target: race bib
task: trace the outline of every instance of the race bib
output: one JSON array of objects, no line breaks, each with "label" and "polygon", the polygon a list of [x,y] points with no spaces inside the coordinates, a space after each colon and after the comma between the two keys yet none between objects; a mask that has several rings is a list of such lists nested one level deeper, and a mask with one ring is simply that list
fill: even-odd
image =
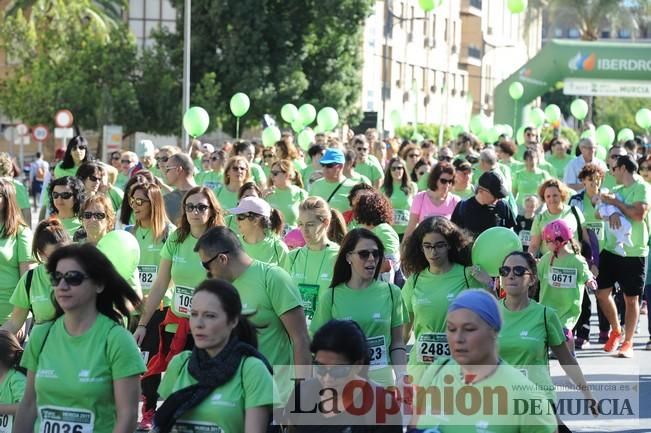
[{"label": "race bib", "polygon": [[521,230],[519,234],[518,235],[520,239],[523,246],[529,246],[530,244],[531,236],[531,232],[528,230]]},{"label": "race bib", "polygon": [[388,365],[387,354],[387,349],[384,336],[380,336],[367,339],[367,343],[369,352],[370,369],[372,370]]},{"label": "race bib", "polygon": [[223,433],[223,429],[215,424],[202,422],[181,421],[177,421],[171,430],[171,433]]},{"label": "race bib", "polygon": [[594,222],[587,222],[585,223],[585,227],[592,230],[595,234],[598,239],[598,240],[603,241],[604,239],[604,222],[602,221],[598,221]]},{"label": "race bib", "polygon": [[548,277],[550,285],[554,287],[561,288],[566,288],[570,289],[577,288],[577,270],[573,268],[568,268],[552,267]]},{"label": "race bib", "polygon": [[142,288],[147,290],[151,289],[152,285],[156,278],[158,266],[156,265],[139,265],[138,267],[140,283]]},{"label": "race bib", "polygon": [[0,414],[0,433],[10,433],[12,432],[13,420],[13,415],[5,414]]},{"label": "race bib", "polygon": [[410,214],[410,210],[408,210],[394,209],[393,214],[394,220],[394,224],[397,225],[407,225],[408,223]]},{"label": "race bib", "polygon": [[302,300],[302,304],[306,318],[311,320],[314,314],[317,297],[319,289],[319,285],[307,284],[298,284],[298,288],[301,295]]},{"label": "race bib", "polygon": [[92,433],[94,425],[94,413],[90,411],[76,408],[70,408],[50,406],[39,407],[41,421],[40,424],[40,433]]},{"label": "race bib", "polygon": [[443,356],[448,357],[451,355],[446,333],[423,333],[418,337],[416,345],[417,348],[418,362],[428,364],[434,362],[436,358]]},{"label": "race bib", "polygon": [[173,306],[173,310],[176,315],[180,317],[185,317],[189,316],[190,311],[191,307],[192,296],[194,292],[194,289],[186,287],[180,286],[176,286],[174,291]]}]

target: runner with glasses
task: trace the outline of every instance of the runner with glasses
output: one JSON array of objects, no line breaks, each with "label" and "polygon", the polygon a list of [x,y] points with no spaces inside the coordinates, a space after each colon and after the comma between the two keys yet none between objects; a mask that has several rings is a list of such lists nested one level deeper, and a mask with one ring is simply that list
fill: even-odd
[{"label": "runner with glasses", "polygon": [[54,167],[54,178],[59,178],[65,176],[75,176],[80,165],[85,162],[90,161],[93,159],[89,151],[89,146],[87,140],[83,136],[77,135],[69,140],[66,149],[63,159]]},{"label": "runner with glasses", "polygon": [[348,195],[350,191],[356,184],[353,180],[346,178],[343,173],[345,158],[344,154],[340,149],[334,148],[328,148],[320,160],[321,170],[323,174],[323,178],[317,180],[310,186],[309,193],[313,196],[318,196],[322,198],[332,207],[343,213],[351,209],[351,207],[348,201]]},{"label": "runner with glasses", "polygon": [[52,279],[56,309],[55,321],[35,326],[20,365],[28,370],[25,394],[20,404],[14,426],[15,433],[55,432],[131,433],[136,429],[139,391],[139,375],[146,371],[139,350],[128,332],[121,324],[132,308],[139,308],[140,297],[119,274],[105,255],[91,244],[64,246],[50,256],[47,267]]},{"label": "runner with glasses", "polygon": [[402,241],[409,219],[411,206],[415,195],[418,191],[417,186],[410,178],[406,170],[406,163],[398,157],[394,157],[389,160],[386,167],[383,183],[382,191],[386,197],[390,199],[393,210],[393,226]]},{"label": "runner with glasses", "polygon": [[[244,157],[236,156],[229,159],[226,165],[224,173],[224,186],[217,191],[217,198],[224,209],[234,208],[238,202],[238,193],[243,184],[253,179],[252,178],[249,163]],[[231,217],[229,216],[227,220],[229,226]]]},{"label": "runner with glasses", "polygon": [[265,198],[270,205],[277,209],[282,213],[285,223],[285,228],[290,229],[296,227],[297,219],[299,211],[299,205],[308,197],[308,193],[303,188],[301,177],[290,160],[278,160],[271,163],[270,180],[270,192]]},{"label": "runner with glasses", "polygon": [[[85,242],[97,245],[101,238],[114,229],[115,219],[115,214],[108,198],[103,195],[96,195],[84,201],[80,209],[80,215],[82,222],[83,230],[85,233]],[[77,238],[81,235],[77,233]]]},{"label": "runner with glasses", "polygon": [[340,319],[347,318],[357,322],[366,335],[370,358],[370,378],[384,385],[394,384],[395,379],[400,378],[404,375],[404,367],[406,359],[406,351],[402,336],[403,310],[400,289],[392,284],[377,280],[384,257],[384,247],[381,240],[368,229],[360,228],[350,231],[344,238],[334,267],[332,281],[329,289],[320,294],[315,314],[309,329],[314,332],[331,319]]},{"label": "runner with glasses", "polygon": [[81,228],[82,224],[80,218],[81,206],[86,197],[83,184],[78,178],[69,176],[63,176],[52,181],[48,187],[49,205],[51,211],[51,215],[59,219],[68,232],[71,238],[74,236],[75,232]]},{"label": "runner with glasses", "polygon": [[224,181],[224,166],[227,159],[226,152],[223,150],[217,150],[211,154],[203,156],[204,159],[208,159],[208,168],[196,176],[196,180],[197,184],[211,188],[216,194],[219,189],[223,187]]}]

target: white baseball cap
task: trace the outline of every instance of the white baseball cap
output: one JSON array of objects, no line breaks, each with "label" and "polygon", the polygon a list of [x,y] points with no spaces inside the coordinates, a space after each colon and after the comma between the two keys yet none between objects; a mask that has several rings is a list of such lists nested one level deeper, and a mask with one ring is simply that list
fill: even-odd
[{"label": "white baseball cap", "polygon": [[271,206],[264,200],[258,197],[246,197],[241,199],[237,207],[227,210],[232,214],[239,215],[237,214],[253,213],[267,217],[271,217]]}]

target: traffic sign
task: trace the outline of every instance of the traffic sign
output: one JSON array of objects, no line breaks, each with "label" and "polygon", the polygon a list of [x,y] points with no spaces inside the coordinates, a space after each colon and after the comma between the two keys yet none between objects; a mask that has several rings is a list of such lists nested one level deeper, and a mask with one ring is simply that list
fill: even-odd
[{"label": "traffic sign", "polygon": [[57,139],[70,139],[74,137],[74,129],[72,128],[60,128],[56,127],[58,128],[54,128],[54,137]]},{"label": "traffic sign", "polygon": [[46,140],[49,136],[50,133],[48,128],[44,125],[40,124],[34,127],[32,131],[32,137],[37,141],[42,142]]},{"label": "traffic sign", "polygon": [[21,124],[16,125],[16,131],[20,137],[28,134],[29,133],[29,129],[28,126],[22,123],[19,123]]},{"label": "traffic sign", "polygon": [[57,127],[64,128],[69,128],[73,123],[74,119],[73,115],[70,111],[66,109],[58,110],[55,116],[55,123]]}]

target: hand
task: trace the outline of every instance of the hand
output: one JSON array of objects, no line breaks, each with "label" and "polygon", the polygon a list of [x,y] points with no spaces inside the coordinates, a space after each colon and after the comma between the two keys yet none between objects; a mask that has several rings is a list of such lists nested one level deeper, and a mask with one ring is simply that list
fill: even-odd
[{"label": "hand", "polygon": [[588,288],[593,294],[598,289],[598,285],[596,280],[595,279],[591,279],[586,282],[587,289]]},{"label": "hand", "polygon": [[607,204],[613,205],[618,201],[615,196],[616,195],[606,193],[602,193],[601,195],[600,193],[600,197],[603,202]]},{"label": "hand", "polygon": [[609,217],[609,222],[611,229],[616,230],[620,228],[621,227],[621,223],[620,214],[614,214]]},{"label": "hand", "polygon": [[473,265],[470,271],[472,276],[478,281],[487,286],[492,287],[492,279],[488,273],[481,269],[482,268],[478,265]]},{"label": "hand", "polygon": [[270,187],[261,192],[262,197],[260,198],[265,198],[272,194],[275,190],[275,188],[274,187]]},{"label": "hand", "polygon": [[139,324],[133,334],[133,336],[138,346],[140,346],[142,343],[146,335],[147,331],[145,326],[140,325]]}]

